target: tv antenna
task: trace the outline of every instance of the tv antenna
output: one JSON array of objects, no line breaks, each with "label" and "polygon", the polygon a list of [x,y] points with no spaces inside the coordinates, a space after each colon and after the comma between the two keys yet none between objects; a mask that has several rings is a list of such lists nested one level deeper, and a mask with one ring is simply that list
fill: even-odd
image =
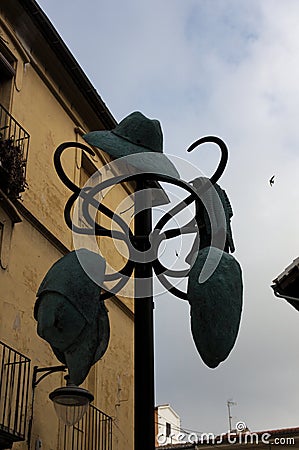
[{"label": "tv antenna", "polygon": [[232,421],[231,410],[231,406],[235,406],[238,404],[235,402],[231,399],[230,399],[228,400],[227,401],[228,412],[229,426],[229,432],[233,431],[232,430]]}]

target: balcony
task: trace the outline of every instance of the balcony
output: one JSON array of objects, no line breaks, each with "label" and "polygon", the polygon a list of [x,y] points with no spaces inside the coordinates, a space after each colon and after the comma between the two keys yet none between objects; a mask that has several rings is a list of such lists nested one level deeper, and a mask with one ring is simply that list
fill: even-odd
[{"label": "balcony", "polygon": [[5,449],[10,448],[14,442],[25,440],[26,436],[27,413],[30,373],[30,360],[26,357],[0,341],[0,449]]},{"label": "balcony", "polygon": [[102,412],[94,406],[90,404],[88,411],[78,424],[72,427],[64,426],[64,433],[62,439],[62,450],[112,450],[112,418]]},{"label": "balcony", "polygon": [[5,194],[12,200],[18,199],[24,191],[26,187],[26,168],[30,136],[24,129],[0,103],[0,187]]}]

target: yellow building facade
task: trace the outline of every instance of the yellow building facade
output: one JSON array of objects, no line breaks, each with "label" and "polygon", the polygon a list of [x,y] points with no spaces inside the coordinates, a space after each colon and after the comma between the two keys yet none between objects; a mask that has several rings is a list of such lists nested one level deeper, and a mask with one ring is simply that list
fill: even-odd
[{"label": "yellow building facade", "polygon": [[[34,0],[11,0],[0,4],[0,265],[0,309],[0,448],[56,450],[125,450],[133,448],[133,339],[134,316],[132,300],[114,297],[105,302],[109,315],[111,336],[107,352],[92,368],[83,386],[90,390],[96,398],[83,420],[73,427],[66,427],[58,420],[48,395],[53,389],[65,385],[64,372],[58,371],[40,380],[43,373],[39,369],[61,365],[48,344],[37,336],[33,310],[37,290],[44,276],[54,262],[73,249],[72,234],[64,222],[64,208],[70,193],[57,176],[53,162],[53,154],[58,145],[66,141],[84,142],[81,135],[92,130],[111,129],[117,123],[52,25]],[[108,156],[98,150],[94,157],[83,156],[79,149],[67,149],[63,158],[63,166],[69,177],[77,184],[84,184],[93,171],[108,162]],[[128,192],[118,187],[113,196],[112,203],[117,204]],[[103,239],[103,247],[112,259],[117,252],[109,251],[109,239]],[[32,382],[34,372],[38,382],[33,390]],[[9,162],[7,157],[13,153],[15,158]],[[9,166],[16,169],[12,176]]]}]

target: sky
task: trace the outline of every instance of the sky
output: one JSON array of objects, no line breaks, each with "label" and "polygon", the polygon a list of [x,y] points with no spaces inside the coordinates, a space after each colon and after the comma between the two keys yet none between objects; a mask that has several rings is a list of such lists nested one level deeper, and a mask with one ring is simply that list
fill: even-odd
[{"label": "sky", "polygon": [[[155,304],[156,404],[169,403],[180,416],[183,430],[220,433],[228,430],[228,399],[237,403],[231,407],[232,423],[245,422],[251,431],[299,426],[299,402],[299,313],[283,300],[274,297],[270,284],[299,254],[298,243],[299,204],[298,200],[299,132],[298,122],[299,116],[299,2],[295,0],[125,0],[94,1],[37,0],[118,122],[136,109],[160,121],[163,129],[165,153],[186,159],[209,177],[220,159],[217,146],[207,145],[187,155],[186,149],[197,138],[211,134],[221,137],[230,149],[227,169],[219,182],[229,196],[234,212],[232,222],[236,251],[234,255],[242,267],[244,287],[244,305],[238,339],[228,359],[215,369],[210,369],[202,362],[193,342],[190,330],[189,304],[169,295],[158,296]],[[271,187],[268,180],[275,174],[275,184]]]}]

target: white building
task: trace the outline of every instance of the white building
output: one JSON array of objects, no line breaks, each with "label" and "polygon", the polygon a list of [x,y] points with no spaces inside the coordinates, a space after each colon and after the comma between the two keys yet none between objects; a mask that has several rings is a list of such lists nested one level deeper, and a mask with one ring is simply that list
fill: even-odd
[{"label": "white building", "polygon": [[155,420],[156,442],[156,446],[162,446],[168,444],[174,444],[181,443],[183,439],[180,439],[181,427],[181,422],[180,417],[172,408],[169,404],[163,404],[165,405],[160,405],[155,408]]}]

